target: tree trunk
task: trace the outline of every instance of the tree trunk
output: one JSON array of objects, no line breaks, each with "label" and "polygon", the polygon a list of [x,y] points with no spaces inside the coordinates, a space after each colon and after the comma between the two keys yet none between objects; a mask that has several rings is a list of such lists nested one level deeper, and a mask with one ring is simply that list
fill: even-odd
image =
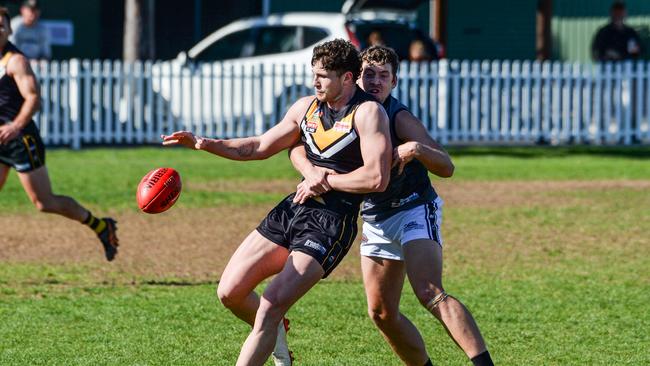
[{"label": "tree trunk", "polygon": [[127,62],[132,62],[142,58],[141,57],[142,25],[142,4],[143,0],[125,0],[125,13],[123,49],[123,60]]}]

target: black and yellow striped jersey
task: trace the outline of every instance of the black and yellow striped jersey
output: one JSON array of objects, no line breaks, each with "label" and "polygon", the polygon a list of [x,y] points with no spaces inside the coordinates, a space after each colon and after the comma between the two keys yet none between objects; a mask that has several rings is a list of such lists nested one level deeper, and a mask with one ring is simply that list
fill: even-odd
[{"label": "black and yellow striped jersey", "polygon": [[[358,108],[362,103],[375,100],[372,96],[366,93],[357,86],[355,93],[345,107],[338,111],[331,110],[325,102],[321,102],[314,98],[300,124],[302,141],[306,150],[308,160],[314,165],[327,168],[343,174],[355,170],[363,165],[363,161],[360,146],[359,136],[355,127],[355,114]],[[350,208],[345,211],[351,209],[358,210],[363,195],[343,192],[331,191],[316,199],[330,206],[337,206],[342,203]]]}]

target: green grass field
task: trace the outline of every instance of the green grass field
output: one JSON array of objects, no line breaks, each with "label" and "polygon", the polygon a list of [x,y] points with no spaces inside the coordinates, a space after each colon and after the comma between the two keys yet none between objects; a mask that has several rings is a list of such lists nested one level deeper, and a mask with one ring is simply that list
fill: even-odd
[{"label": "green grass field", "polygon": [[[444,183],[453,198],[445,208],[445,288],[469,307],[480,326],[497,365],[650,365],[650,238],[650,148],[591,148],[452,148],[457,174]],[[95,267],[82,262],[64,265],[3,259],[0,237],[0,365],[232,365],[249,330],[217,302],[214,293],[216,281],[156,281],[121,272],[96,272]],[[172,166],[179,170],[185,183],[182,198],[172,210],[205,210],[216,205],[270,207],[284,195],[276,190],[250,192],[260,181],[269,185],[298,179],[284,154],[265,161],[237,163],[182,149],[121,149],[55,150],[48,152],[48,164],[55,191],[68,193],[95,210],[136,214],[134,195],[139,178],[155,166]],[[361,279],[325,280],[294,306],[289,314],[293,326],[288,339],[300,365],[400,365],[367,316]],[[470,365],[436,321],[417,302],[406,285],[401,309],[421,330],[435,365]],[[13,175],[0,194],[0,227],[4,218],[37,216]],[[487,197],[464,196],[450,189],[456,186],[473,189],[478,184]],[[507,195],[524,189],[520,195]]]}]

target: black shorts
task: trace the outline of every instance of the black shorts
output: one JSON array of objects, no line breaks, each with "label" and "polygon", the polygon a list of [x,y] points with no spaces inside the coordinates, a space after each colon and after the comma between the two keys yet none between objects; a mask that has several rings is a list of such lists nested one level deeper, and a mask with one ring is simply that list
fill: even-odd
[{"label": "black shorts", "polygon": [[0,163],[13,167],[19,172],[28,172],[45,165],[45,148],[39,132],[34,123],[32,121],[21,133],[18,137],[10,141],[6,144],[0,144]]},{"label": "black shorts", "polygon": [[291,194],[278,204],[257,227],[257,231],[266,238],[277,244],[286,248],[290,251],[298,251],[309,255],[318,261],[325,272],[323,278],[327,277],[346,255],[353,243],[357,233],[357,212],[341,213],[330,210],[324,205],[311,199],[302,205],[292,203],[295,194]]}]

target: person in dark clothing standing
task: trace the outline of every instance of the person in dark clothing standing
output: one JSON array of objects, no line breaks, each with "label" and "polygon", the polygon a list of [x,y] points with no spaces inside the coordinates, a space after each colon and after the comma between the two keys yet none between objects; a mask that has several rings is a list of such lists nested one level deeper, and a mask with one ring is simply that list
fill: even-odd
[{"label": "person in dark clothing standing", "polygon": [[11,33],[8,9],[0,7],[0,190],[4,184],[12,167],[16,170],[19,179],[25,191],[36,208],[42,212],[58,214],[86,225],[97,235],[103,246],[107,261],[113,260],[117,252],[118,240],[116,234],[116,222],[111,218],[98,218],[70,197],[53,194],[47,169],[45,165],[45,151],[43,142],[33,117],[40,105],[39,85],[27,59],[8,39]]},{"label": "person in dark clothing standing", "polygon": [[624,24],[627,13],[625,3],[621,1],[615,1],[610,8],[610,23],[600,28],[593,40],[592,47],[592,56],[595,61],[617,61],[638,59],[641,54],[641,44],[639,35],[634,29]]}]

